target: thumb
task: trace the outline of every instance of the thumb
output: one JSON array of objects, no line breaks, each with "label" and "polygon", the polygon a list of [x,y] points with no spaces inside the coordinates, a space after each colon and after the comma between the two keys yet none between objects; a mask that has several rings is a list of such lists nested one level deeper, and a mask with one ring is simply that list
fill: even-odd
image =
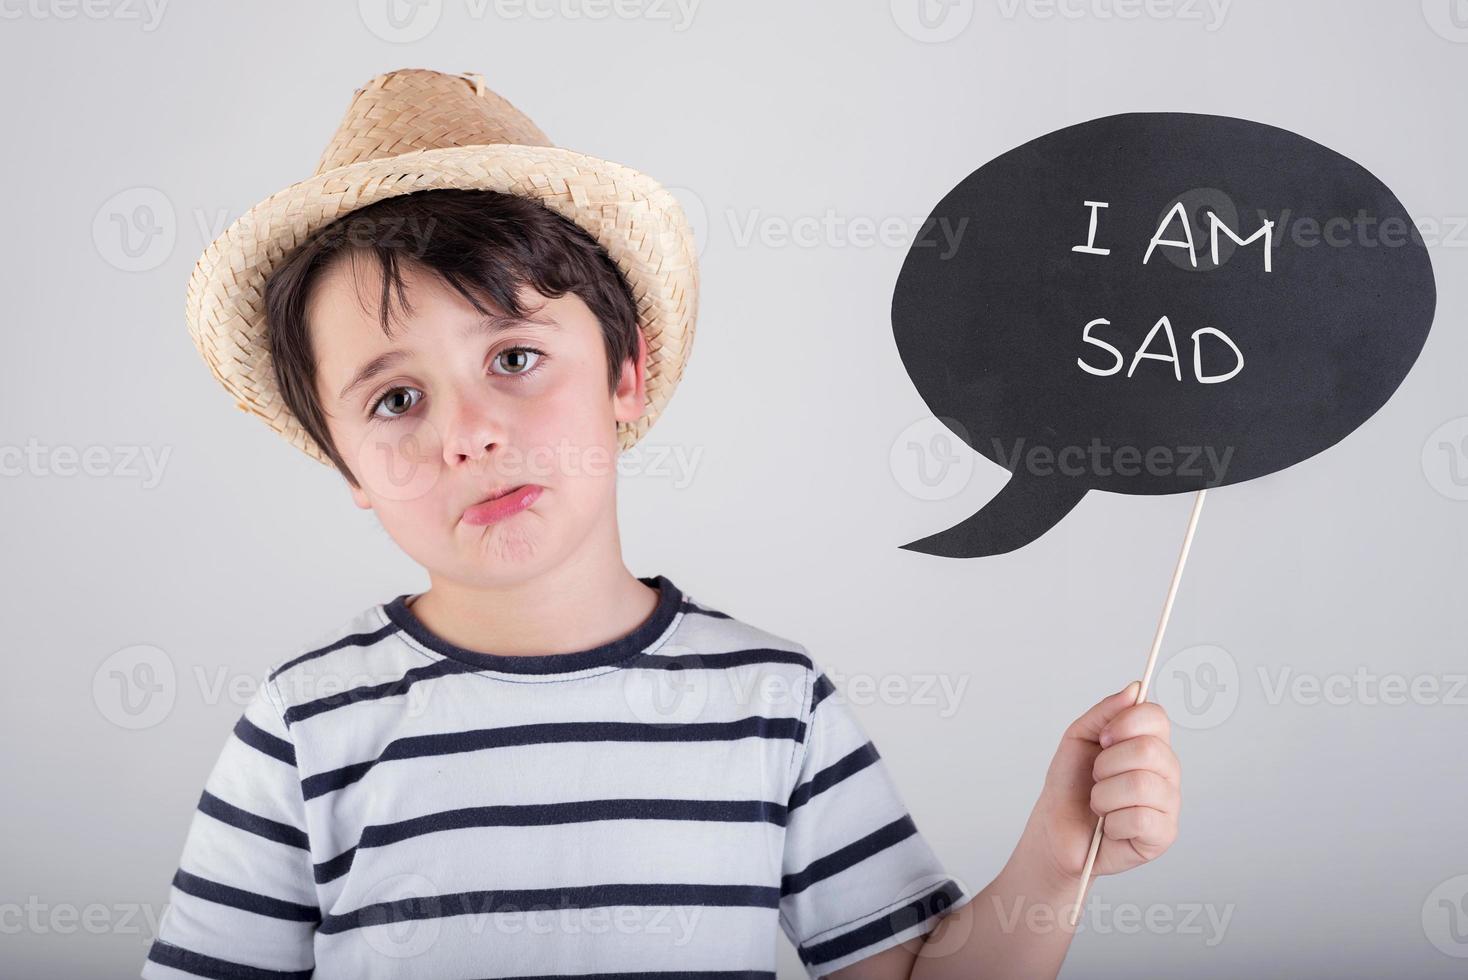
[{"label": "thumb", "polygon": [[1077,738],[1092,742],[1098,742],[1102,729],[1123,710],[1135,704],[1140,687],[1140,681],[1134,680],[1120,691],[1105,698],[1091,707],[1071,725],[1067,732],[1067,737]]}]

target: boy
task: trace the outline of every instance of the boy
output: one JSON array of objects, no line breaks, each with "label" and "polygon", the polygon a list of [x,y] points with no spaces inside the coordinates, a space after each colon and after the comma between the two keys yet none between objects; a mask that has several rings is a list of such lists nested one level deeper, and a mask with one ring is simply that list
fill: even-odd
[{"label": "boy", "polygon": [[[271,667],[206,781],[143,977],[773,977],[777,926],[794,942],[809,975],[885,980],[908,977],[1055,976],[1071,937],[1065,922],[1098,813],[1109,814],[1095,873],[1114,873],[1156,857],[1176,836],[1178,768],[1161,708],[1127,689],[1100,702],[1067,730],[1029,823],[1005,870],[976,897],[946,873],[908,814],[882,759],[805,647],[721,612],[662,576],[634,577],[623,564],[615,512],[616,452],[636,442],[671,393],[691,344],[697,281],[686,226],[670,196],[636,172],[557,149],[477,78],[410,70],[376,77],[361,90],[314,178],[262,202],[207,251],[190,286],[190,325],[219,380],[297,446],[339,470],[357,506],[371,509],[394,542],[429,571],[430,589],[366,608]],[[1052,908],[1049,929],[1005,931],[1014,900]]]}]

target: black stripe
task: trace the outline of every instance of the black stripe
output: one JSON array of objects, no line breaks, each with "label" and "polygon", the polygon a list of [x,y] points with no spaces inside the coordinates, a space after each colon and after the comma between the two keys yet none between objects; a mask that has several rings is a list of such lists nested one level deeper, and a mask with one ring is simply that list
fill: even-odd
[{"label": "black stripe", "polygon": [[917,833],[915,825],[910,816],[906,814],[875,831],[812,862],[804,870],[782,876],[781,891],[782,897],[797,893],[816,883],[851,867]]},{"label": "black stripe", "polygon": [[950,879],[925,895],[880,918],[840,936],[809,946],[800,946],[798,950],[801,960],[808,965],[819,965],[860,950],[925,921],[934,915],[943,915],[962,893],[954,881]]},{"label": "black stripe", "polygon": [[729,614],[706,606],[701,605],[685,597],[683,607],[685,611],[704,615],[715,618],[729,619],[733,618]]},{"label": "black stripe", "polygon": [[416,682],[435,679],[444,676],[471,672],[475,669],[459,661],[444,659],[427,665],[408,669],[402,677],[379,684],[361,686],[288,707],[284,713],[284,720],[288,727],[297,722],[346,705],[368,700],[375,700],[405,694]]},{"label": "black stripe", "polygon": [[515,674],[545,674],[568,673],[616,665],[630,657],[646,650],[667,632],[682,607],[682,591],[665,576],[638,577],[641,582],[657,590],[656,606],[649,618],[631,632],[618,639],[587,650],[569,653],[517,656],[475,651],[451,643],[429,630],[407,603],[408,594],[404,593],[381,607],[383,613],[409,637],[424,648],[449,659],[460,661],[473,670],[492,670]]},{"label": "black stripe", "polygon": [[309,800],[341,788],[360,779],[375,765],[382,762],[534,744],[602,741],[667,742],[719,741],[750,737],[795,739],[802,726],[796,719],[752,716],[729,722],[669,724],[630,722],[572,722],[540,723],[408,737],[392,741],[376,759],[309,776],[302,780],[303,795]]},{"label": "black stripe", "polygon": [[[410,669],[400,678],[379,684],[358,687],[288,707],[283,715],[287,726],[336,708],[359,702],[404,694],[417,682],[488,669],[488,663],[476,667],[461,660],[443,659],[432,664]],[[719,653],[660,656],[656,654],[636,653],[624,660],[626,668],[660,670],[683,669],[721,670],[754,664],[781,663],[801,665],[809,669],[811,663],[808,657],[798,652],[768,648],[752,648]]]},{"label": "black stripe", "polygon": [[317,930],[323,934],[335,934],[358,928],[415,920],[543,909],[583,908],[626,905],[639,906],[710,906],[778,908],[778,889],[767,886],[745,885],[660,883],[615,883],[575,887],[478,891],[414,897],[370,905],[343,914],[325,916]]},{"label": "black stripe", "polygon": [[313,969],[301,971],[282,971],[255,967],[220,959],[177,946],[159,939],[154,941],[147,956],[148,960],[210,980],[311,980]]},{"label": "black stripe", "polygon": [[873,743],[869,741],[817,773],[811,779],[792,790],[786,809],[793,810],[807,802],[813,796],[825,791],[855,773],[878,761],[879,755]]},{"label": "black stripe", "polygon": [[476,827],[507,826],[536,826],[621,819],[738,822],[766,822],[783,827],[785,823],[785,808],[782,804],[758,800],[634,799],[585,800],[553,803],[498,805],[453,809],[393,823],[365,827],[356,846],[313,868],[316,882],[323,885],[350,870],[357,849],[384,846],[431,833]]},{"label": "black stripe", "polygon": [[242,715],[233,730],[233,734],[246,744],[259,751],[294,767],[296,763],[294,748],[291,743],[261,729]]},{"label": "black stripe", "polygon": [[179,868],[171,883],[184,893],[216,903],[275,918],[293,921],[316,922],[320,920],[320,910],[316,907],[261,895],[194,875]]},{"label": "black stripe", "polygon": [[816,679],[813,686],[813,693],[811,711],[813,713],[817,705],[821,703],[824,699],[835,692],[835,687],[825,674],[821,673]]},{"label": "black stripe", "polygon": [[352,866],[357,848],[353,847],[326,861],[313,864],[313,876],[316,884],[326,884],[340,877],[348,872]]},{"label": "black stripe", "polygon": [[719,670],[754,664],[778,663],[793,664],[809,667],[810,661],[808,657],[797,652],[770,648],[750,648],[734,651],[715,653],[670,655],[640,654],[625,662],[628,668],[651,669],[702,669]]},{"label": "black stripe", "polygon": [[397,631],[396,624],[388,624],[372,632],[351,634],[328,645],[302,654],[276,667],[268,676],[268,681],[274,681],[278,675],[299,664],[349,646],[368,647]]},{"label": "black stripe", "polygon": [[260,816],[228,803],[205,790],[200,799],[198,806],[199,810],[220,821],[263,838],[303,849],[309,849],[307,833],[288,824]]}]

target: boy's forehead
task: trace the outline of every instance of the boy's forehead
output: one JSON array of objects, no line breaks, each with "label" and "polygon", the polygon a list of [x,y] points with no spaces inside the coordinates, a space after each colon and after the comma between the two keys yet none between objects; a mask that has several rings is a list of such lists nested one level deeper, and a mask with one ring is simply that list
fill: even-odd
[{"label": "boy's forehead", "polygon": [[520,286],[516,296],[526,317],[515,319],[486,298],[479,299],[492,314],[488,317],[437,275],[406,262],[399,265],[409,308],[405,308],[394,287],[390,304],[392,337],[383,332],[380,315],[384,277],[379,264],[370,256],[354,258],[339,256],[322,270],[306,301],[306,319],[317,364],[317,378],[323,397],[337,402],[343,387],[351,384],[368,362],[388,353],[413,349],[441,330],[446,341],[491,334],[518,325],[575,336],[579,325],[580,298],[569,292],[556,299],[548,299],[528,284]]}]

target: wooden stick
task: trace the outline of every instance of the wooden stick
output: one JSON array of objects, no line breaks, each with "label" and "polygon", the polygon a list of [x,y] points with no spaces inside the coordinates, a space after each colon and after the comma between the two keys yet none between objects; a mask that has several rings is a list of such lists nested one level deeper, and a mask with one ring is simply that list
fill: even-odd
[{"label": "wooden stick", "polygon": [[[1148,657],[1135,703],[1141,704],[1146,698],[1150,680],[1170,616],[1184,567],[1186,563],[1206,494],[1206,488],[1198,490],[1195,497],[1181,549],[1172,577]],[[1086,890],[1102,840],[1104,816],[1098,818],[1070,919],[1070,926],[1075,926],[1079,916]]]}]

